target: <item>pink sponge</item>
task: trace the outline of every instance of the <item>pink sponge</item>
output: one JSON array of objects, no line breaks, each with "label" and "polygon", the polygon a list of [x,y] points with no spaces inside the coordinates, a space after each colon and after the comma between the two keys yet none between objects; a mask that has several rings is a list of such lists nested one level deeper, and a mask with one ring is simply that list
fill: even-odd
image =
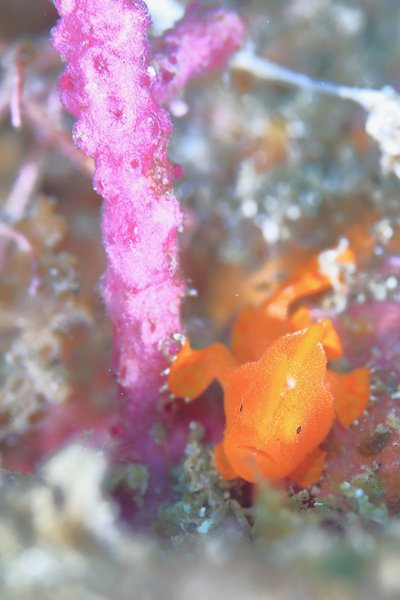
[{"label": "pink sponge", "polygon": [[160,373],[164,371],[179,348],[174,335],[181,332],[180,307],[186,284],[180,275],[177,236],[177,231],[182,222],[182,214],[172,188],[172,179],[179,171],[168,158],[167,147],[172,128],[168,113],[160,105],[177,95],[189,79],[224,63],[243,39],[243,24],[232,11],[192,7],[180,23],[156,44],[158,48],[154,63],[159,72],[150,64],[147,37],[150,20],[145,3],[141,0],[54,0],[61,18],[52,33],[53,47],[68,62],[59,81],[59,93],[64,107],[77,118],[73,132],[75,144],[86,154],[95,158],[94,188],[103,196],[102,230],[107,266],[102,285],[102,293],[111,321],[113,337],[113,368],[121,389],[121,405],[126,424],[126,437],[132,440],[130,456],[133,461],[143,460],[150,468],[154,489],[166,489],[168,461],[176,459],[187,440],[187,422],[182,419],[171,429],[165,446],[156,443],[151,434],[160,416],[160,389],[165,380]]},{"label": "pink sponge", "polygon": [[165,36],[156,40],[153,45],[154,61],[159,71],[158,80],[154,87],[154,95],[159,103],[168,103],[181,93],[188,81],[226,64],[234,51],[242,45],[244,39],[245,29],[243,22],[235,12],[226,8],[203,7],[198,3],[194,3],[189,6],[185,15],[172,30],[166,32]]},{"label": "pink sponge", "polygon": [[168,113],[155,102],[151,90],[151,80],[148,70],[148,48],[146,34],[150,24],[150,18],[144,2],[119,0],[56,0],[55,4],[62,18],[52,32],[53,46],[66,60],[67,64],[59,82],[59,90],[63,106],[77,117],[73,133],[75,144],[95,160],[94,188],[104,197],[102,231],[107,260],[107,267],[101,291],[111,319],[113,334],[113,364],[119,383],[126,389],[128,401],[134,398],[136,407],[144,411],[154,410],[154,400],[159,397],[158,389],[162,383],[160,372],[168,365],[168,355],[174,348],[173,334],[181,331],[180,304],[185,288],[179,269],[177,230],[182,220],[182,215],[171,185],[173,167],[167,155],[167,146],[172,127]]}]

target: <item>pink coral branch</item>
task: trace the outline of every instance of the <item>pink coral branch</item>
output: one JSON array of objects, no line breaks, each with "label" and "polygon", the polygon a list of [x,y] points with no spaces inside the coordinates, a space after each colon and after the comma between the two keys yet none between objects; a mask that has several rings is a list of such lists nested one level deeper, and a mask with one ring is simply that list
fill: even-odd
[{"label": "pink coral branch", "polygon": [[153,45],[154,63],[158,69],[158,80],[153,89],[154,96],[160,104],[168,104],[180,94],[190,80],[210,72],[214,69],[225,66],[233,53],[243,44],[245,29],[243,22],[236,12],[225,8],[203,7],[198,3],[194,3],[189,6],[185,15],[178,23],[161,38],[156,40]]},{"label": "pink coral branch", "polygon": [[127,393],[127,411],[134,410],[134,419],[146,425],[152,419],[162,380],[160,373],[168,364],[168,357],[175,349],[174,334],[181,331],[180,303],[185,287],[179,271],[177,230],[182,221],[182,214],[172,188],[172,165],[167,155],[167,146],[172,128],[169,116],[154,100],[148,73],[148,51],[146,35],[150,22],[146,6],[142,1],[130,2],[123,0],[56,0],[55,4],[62,18],[54,29],[52,38],[54,47],[68,62],[59,82],[59,90],[64,107],[78,118],[73,133],[75,144],[88,155],[95,158],[94,187],[104,198],[102,225],[104,245],[108,263],[101,290],[111,319],[113,334],[113,365],[119,382]]},{"label": "pink coral branch", "polygon": [[[86,154],[95,159],[94,187],[103,197],[102,231],[108,266],[103,279],[102,292],[111,320],[113,336],[113,367],[121,387],[123,413],[127,420],[127,437],[136,440],[130,458],[147,462],[159,490],[166,487],[166,473],[169,456],[174,460],[180,455],[187,436],[187,423],[178,423],[162,445],[150,436],[160,416],[161,397],[166,390],[164,373],[180,345],[176,340],[181,331],[180,305],[186,286],[180,275],[177,232],[182,222],[182,214],[172,188],[172,178],[178,171],[168,158],[167,147],[172,128],[168,113],[160,106],[161,102],[169,103],[190,79],[226,62],[232,51],[242,42],[243,26],[238,17],[229,11],[192,9],[158,46],[158,53],[154,62],[159,72],[159,80],[149,60],[147,36],[150,20],[145,3],[139,0],[54,0],[61,17],[52,34],[54,48],[66,59],[67,65],[59,81],[59,91],[64,108],[77,117],[73,132],[75,144]],[[176,68],[172,77],[166,76],[168,60],[174,64],[176,56]],[[189,52],[191,38],[197,50]]]}]

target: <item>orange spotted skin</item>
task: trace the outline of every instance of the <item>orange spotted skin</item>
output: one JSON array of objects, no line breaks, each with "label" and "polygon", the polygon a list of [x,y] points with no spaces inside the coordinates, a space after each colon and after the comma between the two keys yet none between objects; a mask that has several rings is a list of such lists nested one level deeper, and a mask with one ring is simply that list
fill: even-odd
[{"label": "orange spotted skin", "polygon": [[318,448],[328,433],[336,415],[343,426],[349,425],[363,412],[368,401],[368,370],[363,368],[354,370],[346,376],[327,371],[327,358],[337,358],[342,352],[340,341],[330,321],[324,320],[312,325],[311,314],[304,307],[289,317],[289,305],[299,298],[329,288],[329,280],[317,271],[311,271],[290,280],[281,291],[259,308],[244,308],[232,330],[231,352],[221,344],[214,344],[201,350],[193,350],[187,341],[172,366],[169,377],[169,388],[177,395],[193,399],[202,393],[214,379],[218,379],[223,388],[226,423],[223,440],[216,448],[215,463],[222,477],[229,480],[239,476],[252,483],[264,478],[273,481],[287,476],[305,487],[320,478],[324,465],[324,452]]},{"label": "orange spotted skin", "polygon": [[334,398],[324,385],[326,358],[321,341],[325,324],[319,323],[307,330],[282,337],[270,346],[259,361],[246,363],[238,369],[224,386],[225,398],[226,427],[223,446],[228,461],[239,476],[249,481],[255,481],[262,476],[270,480],[278,479],[289,475],[308,454],[323,441],[330,429],[334,416]]}]

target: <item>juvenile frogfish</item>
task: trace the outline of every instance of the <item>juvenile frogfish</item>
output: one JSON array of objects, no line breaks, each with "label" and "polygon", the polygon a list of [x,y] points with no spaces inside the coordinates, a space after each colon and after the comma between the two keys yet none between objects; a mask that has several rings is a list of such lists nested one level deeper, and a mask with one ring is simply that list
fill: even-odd
[{"label": "juvenile frogfish", "polygon": [[[316,260],[310,262],[305,271],[285,281],[280,291],[258,308],[246,308],[239,315],[231,334],[231,352],[223,344],[217,343],[200,350],[193,350],[187,340],[171,368],[168,382],[170,390],[176,395],[192,399],[197,397],[217,378],[224,391],[225,430],[222,442],[216,446],[215,463],[222,477],[226,479],[240,477],[253,483],[264,477],[271,481],[286,477],[303,486],[307,486],[319,479],[325,464],[325,453],[318,447],[329,432],[335,416],[343,426],[348,426],[362,414],[369,399],[368,368],[358,368],[343,376],[327,368],[327,359],[338,358],[342,353],[340,341],[330,319],[325,319],[313,324],[310,311],[302,307],[290,316],[290,305],[300,298],[329,289],[332,284],[331,278],[321,273]],[[354,260],[351,251],[346,249],[334,259],[343,262]]]}]

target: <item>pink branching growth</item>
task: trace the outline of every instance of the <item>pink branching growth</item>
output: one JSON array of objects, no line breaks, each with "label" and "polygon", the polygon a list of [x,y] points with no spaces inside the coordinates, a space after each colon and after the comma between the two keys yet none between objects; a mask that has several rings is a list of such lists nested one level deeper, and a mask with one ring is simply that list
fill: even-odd
[{"label": "pink branching growth", "polygon": [[156,40],[153,45],[154,61],[158,69],[158,80],[153,89],[154,96],[160,104],[168,103],[180,94],[190,80],[207,73],[216,68],[224,66],[228,61],[233,53],[242,45],[245,31],[244,25],[238,14],[226,8],[202,7],[198,2],[188,6],[187,12],[174,28],[166,32],[162,38]]},{"label": "pink branching growth", "polygon": [[160,373],[168,364],[167,356],[173,349],[173,334],[180,332],[180,303],[185,287],[179,271],[177,229],[182,221],[182,215],[171,186],[172,165],[167,156],[167,146],[172,127],[168,113],[153,100],[147,62],[148,48],[146,34],[151,21],[143,1],[109,0],[56,0],[55,4],[62,18],[54,29],[52,37],[54,47],[68,62],[59,82],[59,90],[64,107],[78,118],[73,133],[75,143],[86,154],[95,158],[94,187],[104,198],[102,225],[104,245],[107,256],[107,269],[103,280],[102,293],[111,319],[113,334],[113,365],[119,382],[135,402],[135,418],[140,419],[140,407],[144,412],[153,411],[161,381]]},{"label": "pink branching growth", "polygon": [[[73,132],[75,144],[95,161],[94,187],[104,198],[102,226],[107,265],[102,291],[111,321],[113,333],[113,367],[125,394],[125,414],[130,422],[130,435],[134,434],[148,462],[154,461],[161,448],[154,450],[147,432],[156,418],[163,379],[161,374],[178,348],[173,336],[181,331],[180,304],[186,289],[179,270],[177,231],[182,221],[182,214],[172,188],[172,179],[176,170],[167,155],[167,146],[172,128],[169,116],[158,102],[166,102],[181,90],[188,80],[225,63],[243,39],[243,26],[236,14],[224,10],[191,8],[187,16],[159,44],[155,63],[159,70],[159,81],[149,61],[147,36],[150,20],[145,3],[139,0],[54,0],[61,18],[52,35],[54,47],[68,62],[59,82],[59,90],[63,106],[77,118]],[[177,67],[171,77],[166,74],[169,62]]]}]

